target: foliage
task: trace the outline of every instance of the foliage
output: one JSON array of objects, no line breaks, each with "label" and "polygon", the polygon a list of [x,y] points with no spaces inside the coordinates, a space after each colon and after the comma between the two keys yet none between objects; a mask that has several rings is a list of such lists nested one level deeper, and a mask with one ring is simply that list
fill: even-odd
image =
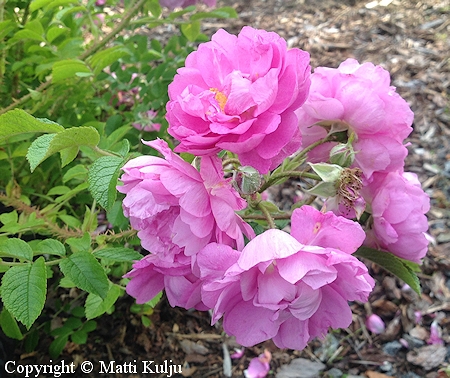
[{"label": "foliage", "polygon": [[[14,0],[0,3],[0,93],[0,199],[3,207],[0,216],[0,249],[1,295],[4,306],[0,315],[0,325],[8,337],[24,340],[25,349],[31,350],[36,346],[40,330],[45,329],[54,339],[50,347],[51,357],[56,358],[69,340],[82,345],[96,326],[95,318],[114,311],[114,304],[123,294],[129,278],[123,278],[134,262],[142,258],[139,238],[122,211],[123,194],[117,192],[118,179],[125,164],[140,155],[155,155],[156,151],[139,141],[160,138],[166,140],[155,143],[163,150],[166,142],[173,147],[165,117],[169,83],[198,43],[208,39],[201,31],[201,21],[206,18],[236,18],[235,10],[226,7],[209,11],[200,11],[194,6],[170,13],[160,7],[158,0],[139,0],[99,5],[93,1]],[[291,209],[313,201],[318,196],[333,196],[338,189],[355,189],[336,184],[346,172],[358,184],[359,177],[350,169],[345,169],[355,158],[352,148],[353,137],[331,130],[335,125],[317,122],[315,126],[329,128],[330,134],[279,166],[277,161],[268,161],[261,175],[253,168],[240,166],[236,153],[224,152],[218,153],[233,179],[234,189],[250,207],[239,214],[251,224],[252,232],[264,235],[266,228],[276,228],[282,238],[287,236],[281,231],[290,220],[271,202],[260,200],[265,189],[293,177],[306,180],[310,202],[299,203]],[[378,264],[402,279],[419,293],[420,287],[416,275],[417,265],[384,251],[362,246],[355,255]],[[327,142],[348,142],[333,151],[336,164],[313,164],[310,172],[297,170],[305,161],[310,150]],[[151,302],[132,306],[131,311],[140,316],[143,324],[148,326],[153,308],[161,296],[159,292]],[[57,299],[54,305],[45,307],[47,297],[59,298],[60,291],[71,293],[63,300]],[[215,88],[205,88],[218,102],[224,94]],[[220,176],[217,199],[228,189]],[[189,168],[196,163],[191,154],[182,156]],[[159,38],[155,28],[167,28],[166,39]],[[212,169],[216,174],[217,160],[206,160]],[[371,214],[365,213],[357,216],[362,224]],[[268,82],[263,92],[269,93],[273,83]],[[232,213],[244,207],[234,206]],[[46,319],[39,318],[44,310]],[[293,85],[292,92],[300,89]],[[198,124],[192,116],[194,127]]]},{"label": "foliage", "polygon": [[[0,200],[0,270],[2,274],[1,295],[4,306],[0,315],[0,324],[7,336],[24,341],[25,349],[31,351],[37,344],[40,331],[44,329],[54,338],[49,350],[53,359],[60,354],[68,340],[82,345],[89,333],[96,328],[95,318],[114,311],[114,304],[123,294],[127,280],[121,277],[130,269],[132,262],[141,258],[136,234],[123,214],[116,187],[120,169],[128,159],[149,152],[140,143],[141,139],[167,138],[167,124],[164,117],[168,85],[187,56],[206,36],[201,33],[201,19],[237,17],[230,7],[201,12],[194,6],[172,13],[162,9],[157,0],[110,2],[101,6],[93,1],[14,0],[0,3]],[[150,122],[162,124],[158,130],[147,132],[135,124]],[[59,295],[63,290],[75,295],[60,304]],[[57,304],[43,308],[48,297],[56,298]],[[145,117],[149,108],[155,112],[155,118],[150,120]],[[168,30],[161,39],[155,27]],[[145,315],[150,313],[148,308],[142,313],[143,321],[148,321]],[[149,303],[150,309],[157,303]]]}]

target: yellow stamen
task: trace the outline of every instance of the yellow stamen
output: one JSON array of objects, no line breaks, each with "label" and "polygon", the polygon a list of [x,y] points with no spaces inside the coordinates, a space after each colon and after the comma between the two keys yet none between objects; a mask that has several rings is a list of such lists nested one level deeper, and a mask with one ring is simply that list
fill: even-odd
[{"label": "yellow stamen", "polygon": [[214,94],[215,92],[215,98],[222,112],[224,112],[224,109],[227,101],[227,97],[224,93],[220,92],[217,88],[210,88],[210,92],[211,90]]}]

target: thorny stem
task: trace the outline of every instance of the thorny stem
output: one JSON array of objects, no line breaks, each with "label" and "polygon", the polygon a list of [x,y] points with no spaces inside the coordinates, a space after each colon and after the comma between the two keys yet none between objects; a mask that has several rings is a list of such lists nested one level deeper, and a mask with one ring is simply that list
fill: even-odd
[{"label": "thorny stem", "polygon": [[26,204],[18,199],[9,197],[4,194],[0,193],[0,201],[6,204],[11,206],[27,215],[36,214],[36,218],[44,220],[45,224],[49,230],[49,232],[62,238],[65,239],[72,237],[82,237],[84,233],[80,230],[71,230],[67,228],[63,228],[54,223],[50,221],[35,207],[30,206]]},{"label": "thorny stem", "polygon": [[222,166],[225,168],[227,165],[232,164],[240,165],[241,164],[239,160],[240,159],[234,158],[228,158],[230,159],[226,159],[222,162]]},{"label": "thorny stem", "polygon": [[[37,218],[45,220],[45,225],[48,229],[50,233],[62,239],[67,239],[73,237],[82,237],[84,233],[82,230],[72,230],[67,228],[63,228],[52,222],[43,215],[38,208],[29,206],[18,199],[12,198],[0,193],[0,201],[10,206],[11,206],[27,215],[35,213]],[[118,233],[113,233],[97,235],[96,233],[91,233],[92,238],[102,236],[104,241],[109,242],[129,238],[135,235],[137,231],[133,229],[129,229]]]},{"label": "thorny stem", "polygon": [[274,222],[274,219],[268,210],[261,201],[260,201],[257,206],[259,210],[260,209],[264,216],[264,219],[267,220],[267,221],[269,228],[274,229],[276,229],[277,228]]},{"label": "thorny stem", "polygon": [[[130,23],[131,19],[139,9],[147,0],[138,0],[135,4],[122,19],[120,23],[109,33],[100,41],[95,44],[89,49],[88,49],[76,59],[84,60],[88,57],[94,54],[103,47],[110,41]],[[19,99],[8,106],[0,110],[0,115],[5,113],[8,111],[21,106],[29,100],[30,100],[32,96],[31,92]],[[47,89],[52,83],[51,78],[39,85],[32,93],[41,93]]]}]

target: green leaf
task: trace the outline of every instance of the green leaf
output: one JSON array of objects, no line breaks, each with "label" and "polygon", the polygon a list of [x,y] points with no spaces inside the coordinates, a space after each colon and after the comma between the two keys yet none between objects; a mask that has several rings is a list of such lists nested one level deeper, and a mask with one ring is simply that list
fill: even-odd
[{"label": "green leaf", "polygon": [[198,36],[200,35],[201,31],[201,25],[200,21],[193,21],[191,22],[186,24],[182,24],[181,26],[181,30],[183,34],[189,41],[194,42],[195,42]]},{"label": "green leaf", "polygon": [[36,167],[43,161],[53,154],[67,148],[77,147],[84,145],[93,147],[99,143],[100,139],[98,131],[92,127],[86,127],[76,127],[65,129],[61,132],[56,134],[46,134],[39,137],[32,143],[28,150],[27,159],[29,162],[32,173]]},{"label": "green leaf", "polygon": [[51,357],[55,359],[61,354],[64,349],[64,348],[68,341],[69,336],[67,335],[63,335],[65,336],[60,336],[55,338],[52,342],[49,347],[49,353]]},{"label": "green leaf", "polygon": [[35,248],[35,252],[38,254],[48,254],[52,255],[61,256],[61,257],[66,255],[66,250],[63,244],[57,240],[53,239],[47,239],[40,241]]},{"label": "green leaf", "polygon": [[85,306],[86,310],[86,319],[92,319],[102,315],[110,309],[114,304],[122,293],[122,289],[119,285],[111,284],[108,292],[105,298],[103,299],[97,295],[93,294],[89,294],[86,300]]},{"label": "green leaf", "polygon": [[12,20],[8,20],[0,22],[0,40],[1,40],[13,30],[16,28],[16,27]]},{"label": "green leaf", "polygon": [[75,4],[79,2],[76,0],[33,0],[30,5],[30,11],[33,12],[41,8],[46,7],[50,9],[61,6],[61,5],[65,5],[73,3]]},{"label": "green leaf", "polygon": [[47,40],[50,44],[51,43],[57,38],[61,35],[69,31],[70,31],[70,29],[65,27],[60,26],[62,25],[56,25],[58,26],[54,26],[49,29],[48,30],[46,34]]},{"label": "green leaf", "polygon": [[87,333],[83,330],[77,330],[79,331],[75,331],[70,337],[72,342],[76,344],[85,344],[87,340]]},{"label": "green leaf", "polygon": [[103,156],[95,161],[91,167],[89,172],[89,176],[88,180],[89,184],[89,189],[92,195],[101,206],[108,210],[115,202],[117,194],[116,186],[121,167],[125,164],[126,160],[124,158],[113,156]]},{"label": "green leaf", "polygon": [[419,265],[410,261],[399,258],[391,253],[363,246],[356,251],[354,255],[360,257],[365,258],[377,264],[394,275],[402,280],[412,288],[416,292],[420,295],[421,291],[420,283],[415,271],[420,271]]},{"label": "green leaf", "polygon": [[0,115],[0,144],[13,136],[30,133],[58,133],[65,130],[62,126],[55,123],[49,123],[48,121],[41,119],[37,119],[20,109],[14,109],[4,114]]},{"label": "green leaf", "polygon": [[89,233],[85,232],[81,238],[67,238],[66,242],[71,248],[74,253],[81,252],[85,252],[89,251],[91,244],[91,238]]},{"label": "green leaf", "polygon": [[200,12],[196,13],[189,18],[192,20],[197,20],[207,18],[216,18],[220,19],[233,18],[237,18],[238,16],[235,9],[231,7],[222,7],[209,12]]},{"label": "green leaf", "polygon": [[71,168],[64,174],[62,179],[63,183],[65,183],[73,179],[83,180],[87,179],[88,174],[88,170],[87,169],[84,165],[80,164],[77,165]]},{"label": "green leaf", "polygon": [[4,304],[6,308],[14,317],[25,325],[28,330],[40,314],[44,306],[46,295],[46,290],[47,280],[45,262],[42,256],[33,263],[20,266],[15,266],[9,269],[4,275],[2,281],[1,292]]},{"label": "green leaf", "polygon": [[20,260],[25,260],[32,261],[33,257],[33,252],[30,246],[24,241],[20,239],[16,238],[11,238],[0,241],[0,257],[9,257],[16,258]]},{"label": "green leaf", "polygon": [[76,73],[82,72],[85,73],[91,73],[90,68],[83,61],[79,60],[71,59],[59,61],[53,65],[52,70],[52,78],[54,83],[58,83],[68,78],[76,77]]},{"label": "green leaf", "polygon": [[160,17],[162,10],[158,0],[153,0],[147,2],[147,6],[150,12],[155,18],[159,18],[159,15]]},{"label": "green leaf", "polygon": [[121,262],[134,261],[142,259],[142,255],[136,251],[132,249],[123,247],[118,247],[114,248],[104,248],[93,253],[96,258],[103,258],[111,260],[117,262]]},{"label": "green leaf", "polygon": [[92,293],[101,297],[102,299],[106,297],[109,287],[107,276],[103,268],[92,254],[88,252],[77,252],[60,262],[59,266],[64,275],[77,285],[77,287],[89,293]]},{"label": "green leaf", "polygon": [[77,156],[79,151],[79,147],[77,146],[73,146],[71,147],[65,148],[60,151],[61,163],[62,167],[66,166],[67,165],[74,160]]},{"label": "green leaf", "polygon": [[14,210],[13,212],[0,214],[0,222],[4,224],[8,224],[11,223],[16,224],[18,221],[18,214],[16,210]]},{"label": "green leaf", "polygon": [[105,68],[109,66],[117,61],[123,57],[131,55],[130,51],[126,47],[122,45],[118,45],[102,50],[93,55],[89,60],[90,65],[94,68],[94,74],[98,74]]},{"label": "green leaf", "polygon": [[0,314],[0,324],[1,328],[6,336],[10,338],[18,340],[22,340],[23,339],[23,335],[17,323],[16,319],[12,316],[11,315],[6,308],[3,308]]},{"label": "green leaf", "polygon": [[24,39],[28,39],[35,40],[40,42],[44,42],[45,41],[42,35],[35,32],[35,31],[27,29],[24,29],[17,31],[11,40],[11,42]]}]

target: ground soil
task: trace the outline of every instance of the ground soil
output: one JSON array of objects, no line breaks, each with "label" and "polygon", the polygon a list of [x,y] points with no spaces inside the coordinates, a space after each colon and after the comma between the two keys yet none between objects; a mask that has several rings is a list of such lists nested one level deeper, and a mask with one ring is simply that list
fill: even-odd
[{"label": "ground soil", "polygon": [[[251,359],[267,349],[272,353],[270,377],[339,377],[343,375],[373,378],[394,377],[405,378],[426,377],[431,378],[448,376],[442,370],[449,364],[450,346],[450,162],[450,113],[449,109],[450,81],[450,4],[449,0],[395,1],[343,0],[250,0],[246,1],[218,0],[218,6],[232,6],[238,11],[239,19],[204,23],[204,32],[210,35],[220,27],[237,34],[244,24],[277,32],[287,40],[290,46],[310,51],[312,67],[323,66],[337,67],[346,58],[356,58],[361,62],[370,61],[386,68],[392,74],[392,83],[415,111],[414,131],[411,136],[406,169],[417,173],[433,204],[428,215],[430,227],[430,248],[420,274],[423,293],[420,297],[384,271],[375,267],[370,268],[378,283],[367,305],[353,303],[354,322],[348,329],[332,333],[324,340],[315,341],[304,351],[279,350],[270,341],[247,349],[241,358],[230,360],[227,353],[238,347],[232,339],[224,334],[220,326],[210,326],[210,316],[207,312],[189,311],[170,307],[165,299],[148,316],[151,321],[149,326],[142,325],[141,316],[130,311],[133,300],[125,296],[117,302],[115,312],[98,320],[97,330],[91,333],[85,345],[68,343],[60,358],[78,365],[87,359],[98,365],[99,361],[138,364],[143,360],[153,360],[158,364],[183,365],[183,377],[225,377],[224,367],[231,366],[233,377],[241,377]],[[7,355],[23,364],[49,362],[48,347],[52,339],[42,338],[36,351],[27,354],[23,352],[23,346],[4,343]],[[377,313],[387,324],[387,330],[381,335],[370,334],[364,326],[366,314]],[[74,377],[139,377],[145,374],[127,372],[112,374],[81,374],[79,367]],[[278,203],[289,202],[295,189],[288,185],[275,197]],[[442,344],[428,345],[433,321],[439,331]],[[298,358],[298,367],[289,364]],[[168,376],[154,373],[147,376]]]}]

